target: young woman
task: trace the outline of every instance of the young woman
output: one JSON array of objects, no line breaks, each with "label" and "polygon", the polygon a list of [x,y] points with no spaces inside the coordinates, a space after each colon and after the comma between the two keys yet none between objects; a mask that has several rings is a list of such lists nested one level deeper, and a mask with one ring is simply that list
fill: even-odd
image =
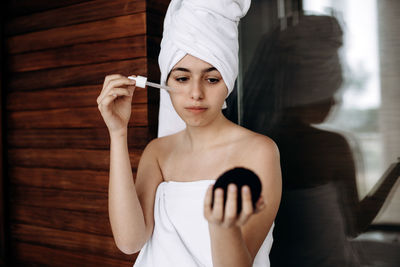
[{"label": "young woman", "polygon": [[[229,90],[220,71],[213,65],[190,54],[186,53],[172,68],[167,74],[166,84],[174,89],[170,94],[171,101],[175,110],[186,125],[185,129],[174,134],[156,139],[149,143],[142,154],[135,179],[132,176],[127,143],[127,127],[131,112],[131,104],[136,82],[118,74],[110,75],[105,78],[103,88],[97,100],[99,109],[108,128],[111,140],[110,154],[109,213],[113,234],[118,248],[126,254],[132,254],[141,250],[134,266],[232,266],[269,266],[268,256],[272,243],[272,226],[279,204],[281,192],[281,178],[278,149],[272,140],[267,137],[250,131],[231,122],[224,117],[221,110]],[[234,184],[229,185],[227,192],[217,188],[214,193],[214,204],[212,205],[212,185],[221,173],[238,166],[248,168],[258,175],[262,183],[262,193],[254,211],[251,201],[251,193],[246,185],[239,190]],[[242,197],[242,211],[237,215],[236,200],[240,193]],[[224,205],[224,194],[228,195]]]}]

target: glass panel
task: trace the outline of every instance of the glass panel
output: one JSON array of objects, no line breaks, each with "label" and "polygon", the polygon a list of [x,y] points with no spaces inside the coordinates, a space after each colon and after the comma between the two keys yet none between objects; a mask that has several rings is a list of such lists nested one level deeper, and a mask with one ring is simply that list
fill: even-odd
[{"label": "glass panel", "polygon": [[376,262],[397,266],[400,262],[394,251],[398,251],[400,247],[392,242],[400,237],[400,185],[399,179],[400,165],[397,159],[400,155],[400,92],[398,88],[400,68],[398,57],[400,53],[399,24],[400,1],[354,0],[302,0],[275,0],[271,1],[253,1],[251,9],[240,25],[240,52],[241,66],[237,86],[238,92],[233,101],[241,125],[271,137],[280,148],[283,183],[283,194],[274,232],[274,246],[271,253],[271,265],[316,266],[318,259],[325,263],[317,266],[343,266],[347,264],[375,266]]}]

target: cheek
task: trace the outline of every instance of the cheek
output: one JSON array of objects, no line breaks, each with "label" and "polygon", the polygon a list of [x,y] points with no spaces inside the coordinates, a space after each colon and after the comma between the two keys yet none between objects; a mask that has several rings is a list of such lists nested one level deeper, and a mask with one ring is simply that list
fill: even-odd
[{"label": "cheek", "polygon": [[227,86],[222,86],[224,87],[219,88],[213,92],[213,94],[212,98],[216,100],[219,103],[223,104],[228,95],[228,91],[226,87]]},{"label": "cheek", "polygon": [[181,104],[183,100],[183,98],[181,94],[171,93],[169,91],[169,96],[171,100],[173,106],[175,110],[181,106],[180,102]]},{"label": "cheek", "polygon": [[[207,102],[212,102],[215,106],[221,105],[221,108],[224,102],[228,95],[228,90],[226,86],[227,85],[224,85],[220,87],[213,87],[207,88],[205,94],[206,94]],[[174,93],[169,92],[169,95],[172,102],[175,108],[179,107],[180,103],[184,103],[186,99],[190,95],[185,88],[180,88],[179,84],[175,85],[174,81],[170,79],[170,83],[168,85],[178,90],[178,92]]]}]

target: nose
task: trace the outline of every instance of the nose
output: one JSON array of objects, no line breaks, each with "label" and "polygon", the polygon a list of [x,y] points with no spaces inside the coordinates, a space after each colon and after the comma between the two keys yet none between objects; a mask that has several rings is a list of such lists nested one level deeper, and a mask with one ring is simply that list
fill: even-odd
[{"label": "nose", "polygon": [[204,88],[202,86],[200,81],[194,81],[191,87],[190,95],[191,99],[196,100],[200,100],[204,98]]}]

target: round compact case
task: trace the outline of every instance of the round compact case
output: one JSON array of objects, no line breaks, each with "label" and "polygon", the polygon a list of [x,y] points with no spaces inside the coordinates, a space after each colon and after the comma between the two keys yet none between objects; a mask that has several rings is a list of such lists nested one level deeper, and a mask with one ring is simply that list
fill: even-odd
[{"label": "round compact case", "polygon": [[258,176],[252,171],[246,168],[240,167],[236,167],[225,172],[217,179],[213,187],[213,199],[212,203],[214,203],[214,191],[218,188],[222,188],[224,191],[224,203],[226,202],[227,196],[227,191],[228,185],[232,183],[236,185],[238,190],[237,207],[237,213],[240,214],[242,205],[241,190],[242,186],[248,185],[251,191],[251,196],[254,210],[256,207],[256,203],[260,196],[262,188],[261,182]]}]

